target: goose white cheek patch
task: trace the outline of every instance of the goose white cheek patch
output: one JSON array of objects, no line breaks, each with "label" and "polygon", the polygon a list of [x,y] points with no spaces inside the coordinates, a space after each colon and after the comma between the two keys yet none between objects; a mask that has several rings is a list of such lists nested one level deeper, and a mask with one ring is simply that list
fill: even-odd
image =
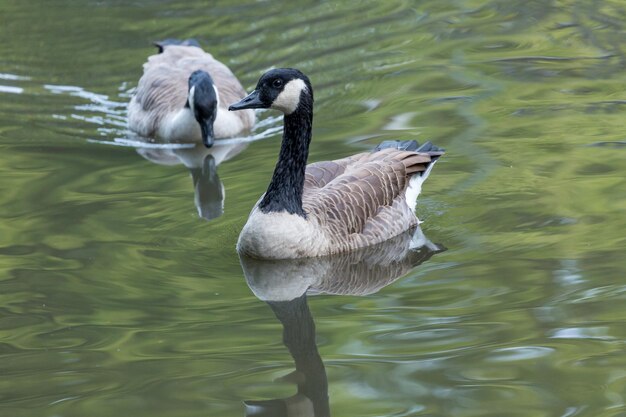
[{"label": "goose white cheek patch", "polygon": [[219,92],[217,87],[214,83],[213,85],[213,88],[215,92],[217,103],[217,108],[219,108],[220,101]]},{"label": "goose white cheek patch", "polygon": [[300,79],[295,79],[288,82],[285,86],[283,90],[273,102],[271,108],[281,111],[286,114],[291,114],[296,110],[299,104],[301,92],[307,88],[305,82]]},{"label": "goose white cheek patch", "polygon": [[191,109],[192,113],[195,113],[194,103],[195,99],[195,86],[192,86],[190,90],[189,89],[188,102],[189,106]]}]

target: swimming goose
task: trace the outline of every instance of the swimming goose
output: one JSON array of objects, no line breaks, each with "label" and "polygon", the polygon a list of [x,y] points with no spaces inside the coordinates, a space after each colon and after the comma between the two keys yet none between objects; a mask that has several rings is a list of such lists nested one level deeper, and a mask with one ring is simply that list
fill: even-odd
[{"label": "swimming goose", "polygon": [[170,40],[154,43],[159,49],[159,53],[149,57],[143,67],[144,71],[128,107],[128,125],[131,130],[143,136],[160,138],[171,141],[202,141],[206,147],[212,146],[214,139],[232,137],[250,129],[255,121],[254,110],[248,110],[239,114],[227,112],[227,104],[245,97],[245,91],[233,73],[223,64],[201,49],[197,41],[191,39],[183,41]]},{"label": "swimming goose", "polygon": [[284,112],[284,127],[282,143],[277,163],[268,189],[253,209],[239,237],[237,248],[240,253],[254,258],[275,259],[313,257],[348,251],[382,242],[418,224],[418,220],[414,212],[417,197],[437,158],[443,154],[443,150],[427,143],[418,148],[414,141],[383,143],[372,152],[360,153],[344,159],[306,164],[312,130],[313,91],[308,77],[296,69],[284,68],[267,71],[260,79],[254,91],[240,101],[230,106],[229,110],[271,108]]}]

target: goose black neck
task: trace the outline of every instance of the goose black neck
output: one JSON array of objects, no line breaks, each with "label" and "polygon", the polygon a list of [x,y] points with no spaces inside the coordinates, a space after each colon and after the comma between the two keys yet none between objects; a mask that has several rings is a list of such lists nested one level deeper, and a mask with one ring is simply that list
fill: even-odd
[{"label": "goose black neck", "polygon": [[284,126],[282,142],[278,160],[268,189],[259,205],[260,210],[265,213],[286,211],[290,214],[295,214],[306,218],[302,205],[302,198],[307,160],[312,131],[312,98],[304,91],[301,96],[298,108],[290,114],[284,116]]}]

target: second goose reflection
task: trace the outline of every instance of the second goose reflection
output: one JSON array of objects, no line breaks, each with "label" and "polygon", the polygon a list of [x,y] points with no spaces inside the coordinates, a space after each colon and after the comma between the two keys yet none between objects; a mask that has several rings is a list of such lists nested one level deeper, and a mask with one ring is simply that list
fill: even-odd
[{"label": "second goose reflection", "polygon": [[365,296],[374,293],[391,284],[437,253],[446,250],[443,246],[431,243],[418,228],[380,244],[357,251],[331,256],[290,260],[260,260],[241,256],[240,260],[248,285],[257,297],[267,303],[283,326],[283,342],[294,359],[296,371],[288,377],[297,384],[297,393],[289,398],[245,401],[246,417],[329,417],[330,413],[327,377],[323,362],[318,352],[315,339],[315,324],[307,303],[307,295],[320,294]]},{"label": "second goose reflection", "polygon": [[156,164],[168,166],[182,164],[189,170],[192,178],[194,190],[194,200],[199,216],[207,220],[211,220],[221,216],[223,212],[225,194],[223,185],[218,175],[217,170],[218,165],[232,158],[240,153],[247,147],[248,143],[222,144],[218,142],[212,148],[208,149],[203,146],[198,145],[192,148],[137,148],[137,152],[146,159]]}]

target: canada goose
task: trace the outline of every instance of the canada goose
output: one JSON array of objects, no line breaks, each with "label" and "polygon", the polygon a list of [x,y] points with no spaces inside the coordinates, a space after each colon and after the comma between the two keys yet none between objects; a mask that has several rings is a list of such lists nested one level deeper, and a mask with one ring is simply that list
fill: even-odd
[{"label": "canada goose", "polygon": [[287,398],[245,401],[246,416],[299,417],[330,417],[328,383],[325,368],[316,346],[315,323],[307,302],[308,295],[320,294],[365,296],[376,292],[395,281],[445,248],[429,241],[418,227],[415,231],[407,231],[380,244],[345,253],[307,259],[259,260],[240,255],[240,260],[248,285],[257,297],[267,303],[283,326],[283,341],[294,360],[296,371],[282,378],[282,382],[294,381],[297,385],[297,393]]},{"label": "canada goose", "polygon": [[239,237],[237,248],[239,252],[255,258],[274,259],[313,257],[348,251],[385,241],[420,223],[414,213],[417,197],[437,158],[443,154],[443,150],[427,143],[418,148],[414,141],[383,143],[372,152],[360,153],[343,159],[306,164],[312,129],[313,107],[313,91],[308,77],[296,69],[284,68],[270,70],[261,77],[254,91],[240,101],[230,106],[229,110],[272,108],[284,112],[284,126],[282,143],[277,163],[268,189],[253,209]]},{"label": "canada goose", "polygon": [[159,53],[149,57],[147,62],[143,65],[144,73],[140,79],[135,93],[128,106],[128,128],[142,136],[160,138],[172,141],[202,141],[206,147],[212,146],[214,139],[232,137],[250,129],[255,123],[254,110],[248,110],[238,115],[227,111],[227,104],[245,97],[245,91],[233,73],[223,64],[201,49],[197,41],[191,39],[183,41],[169,39],[155,44],[159,49]]}]

